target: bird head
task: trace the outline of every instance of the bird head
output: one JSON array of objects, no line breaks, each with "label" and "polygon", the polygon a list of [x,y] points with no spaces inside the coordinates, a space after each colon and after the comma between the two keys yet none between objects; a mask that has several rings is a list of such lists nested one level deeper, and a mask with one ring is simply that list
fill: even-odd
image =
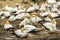
[{"label": "bird head", "polygon": [[53,25],[55,23],[55,19],[53,19],[52,22]]},{"label": "bird head", "polygon": [[26,18],[30,18],[31,17],[29,13],[28,15],[27,13]]},{"label": "bird head", "polygon": [[10,24],[10,23],[7,19],[5,23],[6,24]]},{"label": "bird head", "polygon": [[26,26],[29,22],[28,21],[30,20],[25,20],[24,23]]},{"label": "bird head", "polygon": [[54,26],[55,20],[54,18],[52,21],[52,26]]},{"label": "bird head", "polygon": [[34,7],[34,3],[30,3],[32,7],[33,5]]},{"label": "bird head", "polygon": [[46,4],[48,3],[44,4],[46,8],[48,8],[48,4]]},{"label": "bird head", "polygon": [[32,15],[32,17],[36,17],[36,15]]},{"label": "bird head", "polygon": [[51,14],[49,12],[48,17],[51,17]]},{"label": "bird head", "polygon": [[24,30],[24,28],[21,28],[21,32],[25,31]]},{"label": "bird head", "polygon": [[41,14],[45,11],[41,10],[40,10]]}]

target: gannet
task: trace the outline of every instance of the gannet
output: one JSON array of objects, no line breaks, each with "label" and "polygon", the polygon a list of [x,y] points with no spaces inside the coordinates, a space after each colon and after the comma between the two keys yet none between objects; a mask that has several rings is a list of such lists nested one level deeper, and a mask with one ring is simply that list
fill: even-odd
[{"label": "gannet", "polygon": [[55,18],[54,20],[53,18],[52,22],[47,22],[43,24],[44,26],[52,32],[57,31],[56,24]]},{"label": "gannet", "polygon": [[4,29],[9,29],[14,27],[8,22],[10,21],[6,21],[6,23],[4,25]]}]

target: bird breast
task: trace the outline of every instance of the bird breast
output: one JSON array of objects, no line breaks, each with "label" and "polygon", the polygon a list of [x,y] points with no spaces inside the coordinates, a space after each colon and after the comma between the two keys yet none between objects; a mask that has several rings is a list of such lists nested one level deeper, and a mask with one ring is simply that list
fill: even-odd
[{"label": "bird breast", "polygon": [[32,31],[36,29],[36,27],[31,25],[24,25],[24,30],[25,28],[27,32],[28,32]]},{"label": "bird breast", "polygon": [[16,20],[15,16],[13,15],[14,16],[10,16],[8,20],[12,21]]},{"label": "bird breast", "polygon": [[14,27],[10,24],[5,24],[4,27],[6,29],[12,28]]}]

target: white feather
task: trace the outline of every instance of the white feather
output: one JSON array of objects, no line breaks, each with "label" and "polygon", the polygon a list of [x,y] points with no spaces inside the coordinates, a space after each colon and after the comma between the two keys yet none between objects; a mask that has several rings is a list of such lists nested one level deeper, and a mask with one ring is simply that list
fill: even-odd
[{"label": "white feather", "polygon": [[4,16],[7,17],[11,16],[10,15],[10,12],[4,12]]},{"label": "white feather", "polygon": [[47,1],[49,4],[53,4],[57,1],[55,0],[48,0]]},{"label": "white feather", "polygon": [[26,32],[30,32],[37,29],[36,28],[36,27],[32,25],[24,25],[24,29],[26,29]]},{"label": "white feather", "polygon": [[25,17],[25,13],[21,13],[23,14],[18,14],[16,17],[16,19],[24,19]]},{"label": "white feather", "polygon": [[35,10],[37,8],[35,7],[29,7],[27,10],[27,12],[30,12]]},{"label": "white feather", "polygon": [[12,28],[14,27],[10,24],[5,24],[4,27],[6,29]]},{"label": "white feather", "polygon": [[47,21],[51,21],[51,19],[47,17],[44,19]]},{"label": "white feather", "polygon": [[52,27],[52,23],[48,22],[43,24],[47,29],[49,29],[51,31],[56,31],[57,30],[56,27],[56,21]]},{"label": "white feather", "polygon": [[16,9],[8,6],[7,4],[5,7],[8,12],[12,12],[16,11]]},{"label": "white feather", "polygon": [[20,30],[16,30],[15,33],[17,36],[22,37],[26,37],[28,35],[26,31],[23,31],[23,32],[19,29]]},{"label": "white feather", "polygon": [[11,21],[15,21],[16,19],[14,15],[13,15],[11,16],[10,16],[8,20]]},{"label": "white feather", "polygon": [[40,10],[46,11],[46,8],[43,3],[39,9]]},{"label": "white feather", "polygon": [[51,17],[55,18],[53,17],[58,17],[59,15],[55,13],[50,13],[51,15]]},{"label": "white feather", "polygon": [[56,3],[59,5],[60,7],[60,1]]},{"label": "white feather", "polygon": [[42,19],[38,17],[34,18],[36,17],[31,17],[30,21],[31,19],[31,22],[35,23],[36,22],[42,21]]},{"label": "white feather", "polygon": [[25,21],[28,23],[26,24],[30,24],[31,23],[29,19],[27,18],[26,18],[22,21],[21,22],[19,25],[20,28],[22,25],[25,25]]}]

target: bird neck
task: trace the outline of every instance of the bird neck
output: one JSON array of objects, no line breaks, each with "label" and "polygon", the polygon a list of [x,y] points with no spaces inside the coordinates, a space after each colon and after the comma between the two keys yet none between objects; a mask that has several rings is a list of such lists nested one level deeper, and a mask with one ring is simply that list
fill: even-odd
[{"label": "bird neck", "polygon": [[52,22],[52,27],[56,27],[56,20],[53,24]]}]

